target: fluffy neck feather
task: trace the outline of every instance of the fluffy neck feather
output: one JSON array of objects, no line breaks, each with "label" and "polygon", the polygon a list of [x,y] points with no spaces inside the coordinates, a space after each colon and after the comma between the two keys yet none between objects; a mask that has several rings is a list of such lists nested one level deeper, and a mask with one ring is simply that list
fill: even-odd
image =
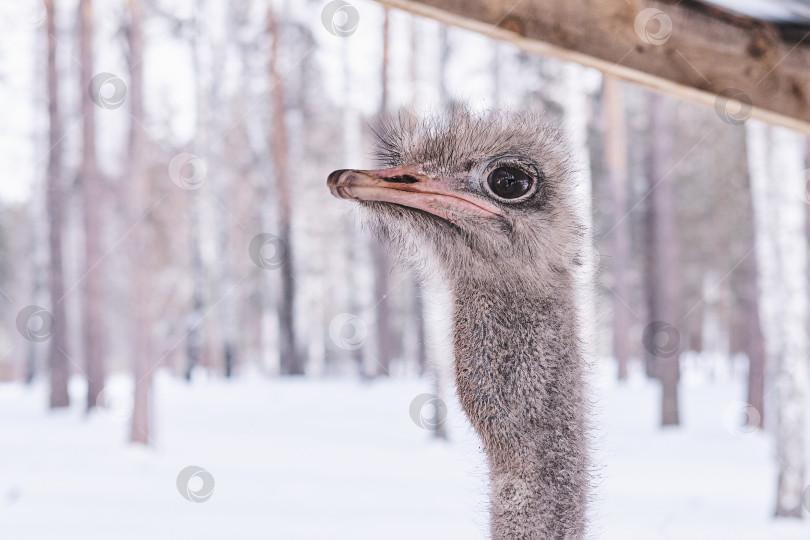
[{"label": "fluffy neck feather", "polygon": [[578,337],[579,324],[575,306],[573,279],[562,274],[552,289],[520,283],[483,283],[468,279],[455,280],[454,288],[454,342],[457,387],[462,406],[481,439],[489,462],[491,486],[491,532],[494,539],[570,539],[583,537],[588,483],[582,347]]}]

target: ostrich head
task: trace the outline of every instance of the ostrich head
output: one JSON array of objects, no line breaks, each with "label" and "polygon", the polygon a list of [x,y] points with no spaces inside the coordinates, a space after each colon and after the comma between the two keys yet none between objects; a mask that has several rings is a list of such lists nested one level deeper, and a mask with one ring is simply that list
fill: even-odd
[{"label": "ostrich head", "polygon": [[374,170],[338,170],[329,175],[328,186],[335,197],[356,200],[364,207],[371,226],[394,250],[422,268],[437,269],[453,295],[453,343],[457,393],[464,411],[481,438],[490,464],[492,538],[581,538],[585,527],[585,510],[589,477],[584,425],[585,404],[575,276],[583,242],[583,215],[576,209],[569,155],[557,130],[549,127],[537,113],[494,112],[478,115],[457,107],[448,113],[419,121],[406,118],[380,126],[377,156],[385,168]]},{"label": "ostrich head", "polygon": [[[457,106],[447,113],[418,120],[407,117],[382,122],[375,132],[378,136],[376,156],[384,168],[373,170],[337,170],[329,175],[328,184],[334,197],[357,200],[365,208],[369,224],[384,241],[413,262],[424,262],[429,252],[451,281],[463,275],[480,280],[501,280],[538,278],[543,283],[576,265],[582,231],[571,202],[571,170],[567,151],[557,130],[548,126],[537,112],[514,113],[502,111],[476,114]],[[527,266],[537,269],[532,276]]]}]

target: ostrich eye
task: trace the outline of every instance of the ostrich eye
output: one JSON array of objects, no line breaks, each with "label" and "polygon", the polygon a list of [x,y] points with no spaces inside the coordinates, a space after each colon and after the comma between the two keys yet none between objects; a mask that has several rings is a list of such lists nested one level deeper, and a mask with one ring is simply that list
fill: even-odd
[{"label": "ostrich eye", "polygon": [[494,169],[489,175],[487,180],[490,188],[495,195],[504,199],[515,199],[524,195],[531,189],[533,182],[532,178],[521,168],[505,166]]}]

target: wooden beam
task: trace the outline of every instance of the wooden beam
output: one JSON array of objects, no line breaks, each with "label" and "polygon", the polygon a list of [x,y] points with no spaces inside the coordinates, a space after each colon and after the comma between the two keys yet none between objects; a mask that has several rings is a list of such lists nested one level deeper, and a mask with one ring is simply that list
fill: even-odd
[{"label": "wooden beam", "polygon": [[791,27],[789,32],[769,22],[729,14],[690,0],[677,3],[658,0],[380,0],[383,4],[512,43],[527,51],[578,63],[617,77],[686,99],[714,107],[727,122],[740,124],[749,116],[810,134],[810,28]]}]

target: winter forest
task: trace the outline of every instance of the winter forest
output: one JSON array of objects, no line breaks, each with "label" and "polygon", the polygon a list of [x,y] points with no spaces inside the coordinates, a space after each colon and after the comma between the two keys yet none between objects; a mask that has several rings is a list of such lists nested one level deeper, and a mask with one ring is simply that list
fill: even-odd
[{"label": "winter forest", "polygon": [[[810,142],[806,135],[751,118],[750,108],[719,96],[713,108],[693,104],[572,63],[528,53],[511,44],[366,0],[5,0],[0,8],[0,384],[0,538],[403,538],[490,538],[488,461],[457,397],[450,293],[438,274],[423,281],[367,228],[356,204],[335,199],[325,183],[334,169],[378,169],[374,152],[381,114],[411,119],[465,105],[474,114],[493,108],[541,110],[566,138],[575,170],[578,207],[588,224],[584,248],[570,247],[582,288],[592,473],[588,537],[608,539],[797,539],[810,537],[808,281],[810,214]],[[642,28],[640,45],[662,38]]]}]

